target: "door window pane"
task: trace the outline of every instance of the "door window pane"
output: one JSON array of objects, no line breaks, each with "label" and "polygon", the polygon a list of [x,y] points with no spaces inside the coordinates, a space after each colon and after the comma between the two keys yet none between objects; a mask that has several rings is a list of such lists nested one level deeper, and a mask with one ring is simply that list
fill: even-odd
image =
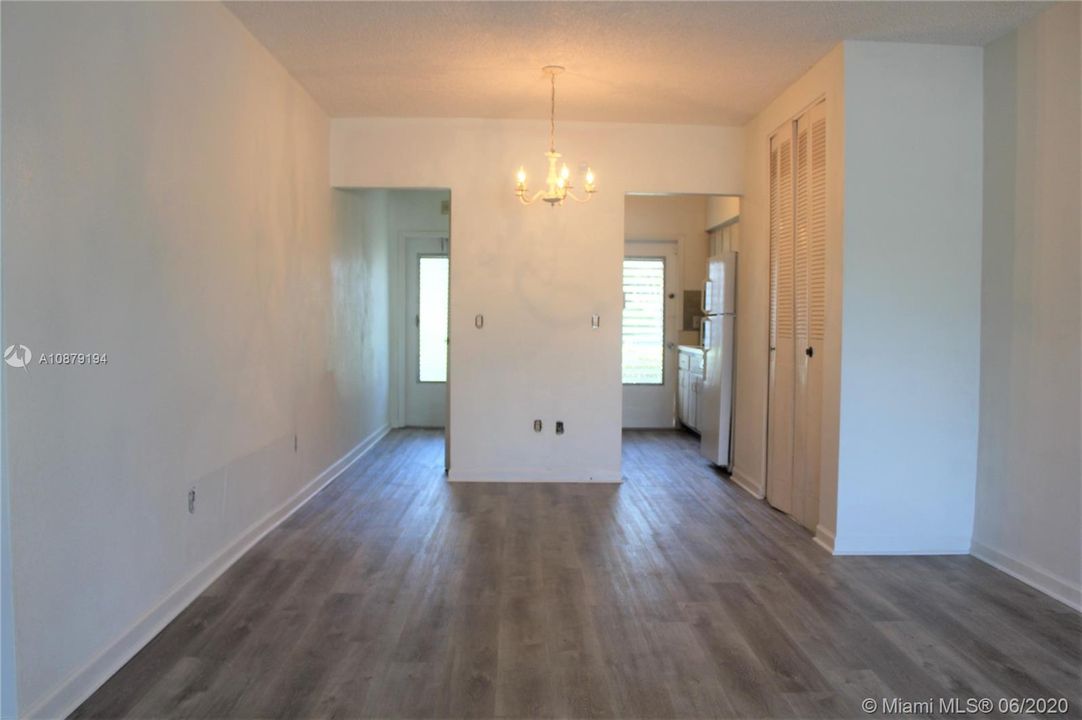
[{"label": "door window pane", "polygon": [[622,379],[624,384],[645,384],[658,385],[663,383],[664,366],[665,264],[664,258],[626,258],[624,262],[623,283],[624,295],[622,357]]},{"label": "door window pane", "polygon": [[417,320],[419,382],[445,382],[447,373],[448,301],[449,264],[447,256],[421,256],[419,260],[419,312]]}]

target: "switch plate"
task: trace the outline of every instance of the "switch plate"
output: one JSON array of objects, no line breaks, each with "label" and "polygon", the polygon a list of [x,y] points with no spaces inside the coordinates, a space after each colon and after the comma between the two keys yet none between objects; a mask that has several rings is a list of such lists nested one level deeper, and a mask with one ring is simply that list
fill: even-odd
[{"label": "switch plate", "polygon": [[598,314],[593,314],[591,318],[591,325],[592,329],[599,329],[599,323],[600,319]]}]

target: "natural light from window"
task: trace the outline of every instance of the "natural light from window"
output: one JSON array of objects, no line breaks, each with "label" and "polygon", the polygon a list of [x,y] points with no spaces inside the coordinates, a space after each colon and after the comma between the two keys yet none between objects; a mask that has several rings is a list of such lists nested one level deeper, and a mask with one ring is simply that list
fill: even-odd
[{"label": "natural light from window", "polygon": [[421,256],[419,260],[419,310],[417,323],[418,329],[418,356],[419,382],[445,382],[447,377],[448,299],[449,264],[447,256]]},{"label": "natural light from window", "polygon": [[664,294],[665,262],[663,258],[625,258],[623,268],[624,307],[623,313],[622,366],[622,383],[636,385],[658,385],[663,383],[664,371]]}]

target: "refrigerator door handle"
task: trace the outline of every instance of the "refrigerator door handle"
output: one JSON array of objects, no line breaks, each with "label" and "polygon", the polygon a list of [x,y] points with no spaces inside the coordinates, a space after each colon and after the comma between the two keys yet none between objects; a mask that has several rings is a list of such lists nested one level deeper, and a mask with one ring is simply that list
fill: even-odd
[{"label": "refrigerator door handle", "polygon": [[704,314],[709,313],[711,309],[709,304],[710,294],[712,290],[712,281],[708,279],[703,282],[703,288],[701,305],[701,309]]}]

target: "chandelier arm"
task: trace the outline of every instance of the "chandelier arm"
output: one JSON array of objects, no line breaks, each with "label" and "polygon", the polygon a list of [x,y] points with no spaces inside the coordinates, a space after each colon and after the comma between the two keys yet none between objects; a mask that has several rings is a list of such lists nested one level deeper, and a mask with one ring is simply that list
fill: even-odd
[{"label": "chandelier arm", "polygon": [[544,195],[545,191],[543,190],[539,190],[531,196],[528,200],[525,194],[519,194],[518,198],[523,205],[529,205],[533,204],[537,201]]},{"label": "chandelier arm", "polygon": [[581,203],[585,203],[591,201],[595,193],[591,192],[587,192],[584,198],[579,197],[569,190],[565,193],[565,197],[569,198],[577,202]]}]

